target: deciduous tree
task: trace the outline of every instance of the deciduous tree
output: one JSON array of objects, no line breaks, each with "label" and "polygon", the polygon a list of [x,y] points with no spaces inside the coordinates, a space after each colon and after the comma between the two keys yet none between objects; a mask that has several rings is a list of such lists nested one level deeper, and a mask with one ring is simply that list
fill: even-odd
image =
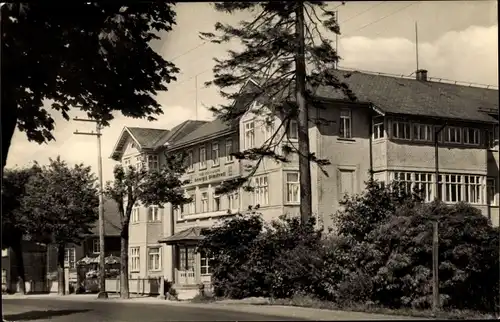
[{"label": "deciduous tree", "polygon": [[116,201],[121,220],[121,256],[120,279],[120,298],[129,299],[128,264],[129,225],[134,205],[140,204],[146,207],[155,206],[162,208],[164,204],[169,203],[176,207],[189,201],[191,199],[185,197],[184,191],[181,187],[189,182],[180,180],[185,171],[184,155],[180,154],[172,155],[165,155],[166,163],[158,169],[149,169],[144,162],[139,168],[129,166],[127,169],[120,165],[116,166],[114,170],[114,181],[106,183],[105,194],[110,198]]},{"label": "deciduous tree", "polygon": [[22,253],[22,238],[31,237],[29,233],[36,226],[29,214],[23,211],[22,205],[22,201],[26,194],[25,187],[29,180],[39,169],[38,167],[30,167],[32,168],[14,169],[5,169],[3,174],[2,187],[2,248],[11,248],[15,259],[16,259],[17,275],[19,279],[22,294],[26,292],[25,286],[24,265]]},{"label": "deciduous tree", "polygon": [[[253,20],[241,22],[238,27],[218,22],[215,26],[216,34],[208,32],[201,33],[201,37],[216,43],[226,43],[232,40],[238,40],[244,48],[240,51],[230,50],[227,59],[215,59],[214,80],[205,84],[218,86],[221,95],[231,101],[231,104],[211,108],[213,112],[227,122],[233,122],[248,111],[269,121],[269,116],[280,115],[280,124],[275,127],[274,134],[260,146],[235,154],[235,158],[256,161],[248,174],[239,179],[227,181],[218,189],[221,194],[243,186],[248,190],[252,190],[250,186],[245,184],[259,166],[263,158],[269,158],[282,162],[288,162],[287,153],[297,153],[299,157],[300,181],[300,210],[303,223],[307,222],[312,213],[310,162],[316,162],[320,167],[329,164],[328,160],[320,159],[310,152],[308,128],[310,124],[317,124],[322,120],[312,118],[308,112],[308,106],[320,107],[315,98],[315,90],[320,86],[329,86],[340,90],[350,99],[354,101],[355,97],[346,84],[341,82],[333,71],[339,59],[335,49],[328,38],[323,36],[320,28],[335,34],[339,34],[339,27],[335,13],[324,1],[267,1],[263,2],[228,2],[214,4],[216,10],[230,14],[236,11],[249,11],[253,13]],[[291,121],[298,121],[298,146],[290,141],[285,134],[289,129]],[[251,90],[234,92],[234,87],[242,87],[251,77],[259,84]],[[256,100],[263,104],[248,108]]]},{"label": "deciduous tree", "polygon": [[33,220],[37,222],[39,231],[50,233],[53,243],[57,246],[58,284],[58,294],[65,294],[65,281],[64,270],[65,248],[67,244],[79,244],[87,235],[91,234],[91,230],[95,225],[98,218],[98,193],[95,175],[91,172],[91,167],[80,164],[71,167],[58,156],[56,160],[50,159],[49,165],[41,167],[41,171],[30,178],[26,186],[26,195],[23,199],[22,205],[25,211],[30,213]]},{"label": "deciduous tree", "polygon": [[28,139],[40,143],[53,140],[54,120],[51,113],[60,113],[67,121],[72,108],[86,112],[89,117],[101,120],[103,125],[108,125],[117,111],[128,117],[154,119],[163,112],[155,98],[156,92],[165,90],[178,71],[174,64],[165,60],[151,48],[150,42],[158,38],[158,33],[170,31],[175,21],[175,14],[172,3],[167,1],[129,3],[125,5],[108,2],[69,2],[54,4],[33,2],[4,4],[1,9],[2,37],[1,41],[2,63],[1,73],[2,85],[2,169],[6,162],[10,143],[16,126],[27,135]]}]

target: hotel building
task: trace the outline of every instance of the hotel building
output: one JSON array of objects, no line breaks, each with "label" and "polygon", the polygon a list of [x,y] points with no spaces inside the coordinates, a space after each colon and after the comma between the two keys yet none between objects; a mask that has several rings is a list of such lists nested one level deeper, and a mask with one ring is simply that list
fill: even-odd
[{"label": "hotel building", "polygon": [[[331,164],[320,169],[316,164],[311,164],[313,214],[322,227],[332,227],[332,219],[344,195],[361,193],[370,173],[378,180],[387,182],[393,180],[406,182],[409,188],[417,186],[423,189],[426,201],[434,200],[436,192],[434,188],[436,163],[434,134],[436,130],[441,129],[438,138],[439,195],[444,202],[451,203],[466,201],[477,207],[497,226],[499,221],[498,90],[494,89],[437,82],[427,79],[427,71],[420,70],[414,79],[362,72],[339,71],[339,78],[347,83],[358,99],[355,103],[343,99],[343,95],[333,88],[321,87],[317,89],[318,106],[310,107],[310,149],[320,158],[329,160]],[[174,211],[168,204],[163,208],[134,208],[130,228],[130,269],[132,277],[164,276],[175,283],[178,290],[195,289],[198,282],[210,283],[210,261],[204,254],[195,252],[196,243],[201,237],[201,228],[211,226],[217,221],[256,205],[265,220],[271,220],[283,214],[295,215],[299,213],[299,171],[297,154],[289,154],[290,163],[280,163],[266,159],[260,164],[251,181],[254,191],[237,191],[228,195],[217,195],[214,190],[222,181],[247,174],[249,161],[236,161],[229,153],[260,146],[269,139],[282,121],[282,116],[272,114],[273,122],[266,121],[263,116],[252,113],[252,107],[230,126],[217,119],[210,122],[188,120],[170,130],[134,128],[124,127],[111,157],[125,165],[144,162],[153,169],[163,163],[167,153],[187,152],[189,168],[184,177],[191,182],[184,189],[193,201]],[[297,142],[297,125],[292,121],[285,136],[292,144]],[[251,106],[265,106],[265,102],[256,101]],[[245,87],[259,86],[255,82],[249,81]],[[236,108],[244,102],[235,102]]]}]

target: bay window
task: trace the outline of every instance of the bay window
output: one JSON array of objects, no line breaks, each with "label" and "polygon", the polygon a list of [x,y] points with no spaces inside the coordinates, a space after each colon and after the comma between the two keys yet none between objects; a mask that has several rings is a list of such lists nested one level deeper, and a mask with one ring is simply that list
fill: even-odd
[{"label": "bay window", "polygon": [[444,132],[444,142],[447,143],[461,143],[461,128],[457,127],[447,127],[443,130]]},{"label": "bay window", "polygon": [[432,127],[431,125],[423,124],[413,124],[413,138],[415,141],[419,141],[428,142],[432,141]]},{"label": "bay window", "polygon": [[471,128],[464,128],[463,131],[463,143],[466,144],[475,145],[479,145],[480,143],[480,133],[479,129]]},{"label": "bay window", "polygon": [[393,121],[392,126],[392,137],[397,139],[404,140],[410,140],[411,138],[410,128],[410,124],[409,122],[397,121]]}]

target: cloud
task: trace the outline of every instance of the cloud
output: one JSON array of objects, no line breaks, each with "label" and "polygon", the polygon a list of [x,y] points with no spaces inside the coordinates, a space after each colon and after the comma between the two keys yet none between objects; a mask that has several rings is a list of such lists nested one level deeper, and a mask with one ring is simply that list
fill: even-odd
[{"label": "cloud", "polygon": [[[428,69],[430,77],[435,77],[498,86],[498,24],[490,27],[481,27],[473,26],[461,31],[451,31],[444,34],[435,41],[422,43],[419,44],[419,68]],[[415,43],[405,38],[383,38],[345,37],[339,43],[339,54],[344,59],[340,62],[340,66],[365,70],[399,74],[411,74],[416,68]]]}]

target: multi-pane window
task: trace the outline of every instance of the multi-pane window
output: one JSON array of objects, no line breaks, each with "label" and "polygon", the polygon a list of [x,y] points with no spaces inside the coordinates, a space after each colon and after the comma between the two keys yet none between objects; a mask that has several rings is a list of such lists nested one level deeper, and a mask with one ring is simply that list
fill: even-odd
[{"label": "multi-pane window", "polygon": [[64,267],[66,268],[70,268],[72,269],[76,267],[76,255],[75,248],[65,248],[64,261]]},{"label": "multi-pane window", "polygon": [[157,155],[147,155],[148,167],[149,170],[158,170],[159,168],[159,160]]},{"label": "multi-pane window", "polygon": [[234,193],[228,194],[228,208],[231,209],[238,209],[239,207],[239,203],[238,199],[239,195],[238,192],[232,192]]},{"label": "multi-pane window", "polygon": [[253,122],[248,122],[244,124],[244,143],[245,149],[250,149],[255,147],[255,135],[254,122],[252,121]]},{"label": "multi-pane window", "polygon": [[160,220],[159,212],[159,208],[156,206],[152,206],[148,207],[148,222],[159,222]]},{"label": "multi-pane window", "polygon": [[199,155],[200,163],[199,165],[200,169],[205,169],[207,167],[206,160],[206,150],[205,146],[203,146],[199,148]]},{"label": "multi-pane window", "polygon": [[207,275],[212,273],[212,268],[211,266],[213,258],[208,257],[206,253],[205,252],[201,252],[200,254],[201,260],[200,270],[202,275]]},{"label": "multi-pane window", "polygon": [[140,218],[140,214],[139,207],[134,207],[132,210],[131,218],[131,222],[134,223],[135,223],[139,222]]},{"label": "multi-pane window", "polygon": [[226,162],[232,162],[233,158],[234,157],[230,154],[233,152],[233,142],[231,138],[227,139],[226,138],[225,148]]},{"label": "multi-pane window", "polygon": [[404,140],[410,140],[411,136],[410,129],[410,123],[408,122],[397,121],[393,121],[392,126],[392,137],[397,139]]},{"label": "multi-pane window", "polygon": [[217,211],[221,210],[221,204],[220,202],[221,200],[219,195],[213,195],[213,211]]},{"label": "multi-pane window", "polygon": [[299,203],[300,201],[300,190],[299,173],[297,172],[287,172],[286,175],[286,188],[285,186],[286,194],[286,202],[289,203]]},{"label": "multi-pane window", "polygon": [[382,118],[375,118],[373,122],[373,130],[372,128],[373,134],[373,139],[379,139],[384,137],[384,119]]},{"label": "multi-pane window", "polygon": [[480,133],[479,129],[471,128],[464,128],[463,131],[463,143],[466,144],[475,145],[479,145],[480,143]]},{"label": "multi-pane window", "polygon": [[444,141],[447,143],[461,143],[461,128],[457,127],[447,127],[443,130],[444,132]]},{"label": "multi-pane window", "polygon": [[464,201],[475,204],[479,204],[482,200],[481,195],[482,188],[481,190],[482,183],[481,185],[481,177],[479,176],[467,175],[465,176],[464,177],[464,197],[465,197]]},{"label": "multi-pane window", "polygon": [[138,247],[131,247],[130,250],[130,268],[131,272],[136,272],[140,270],[140,248]]},{"label": "multi-pane window", "polygon": [[217,143],[212,143],[212,151],[211,155],[212,159],[212,166],[218,166],[219,164],[219,144]]},{"label": "multi-pane window", "polygon": [[92,252],[95,253],[100,253],[100,240],[98,239],[93,239],[92,242]]},{"label": "multi-pane window", "polygon": [[297,140],[298,138],[298,124],[296,120],[290,120],[288,130],[287,135],[290,140]]},{"label": "multi-pane window", "polygon": [[399,183],[406,193],[412,193],[412,173],[410,172],[395,172],[394,175],[394,180]]},{"label": "multi-pane window", "polygon": [[415,184],[414,187],[420,191],[422,199],[423,198],[425,202],[430,202],[434,199],[433,192],[433,185],[434,187],[433,179],[433,175],[429,173],[414,173],[414,180]]},{"label": "multi-pane window", "polygon": [[184,210],[185,210],[187,214],[195,214],[196,212],[196,196],[194,192],[193,191],[190,195],[189,193],[189,198],[191,198],[191,201],[184,206],[183,209]]},{"label": "multi-pane window", "polygon": [[342,109],[340,112],[340,123],[339,134],[340,138],[351,138],[352,136],[352,127],[351,114],[351,110],[349,109]]},{"label": "multi-pane window", "polygon": [[269,196],[268,177],[266,176],[258,176],[260,177],[255,177],[253,181],[254,181],[253,193],[254,197],[254,205],[258,205],[257,204],[261,206],[270,204],[269,203]]},{"label": "multi-pane window", "polygon": [[203,212],[204,213],[209,211],[208,202],[208,192],[202,192],[201,195],[201,212]]},{"label": "multi-pane window", "polygon": [[143,165],[143,156],[140,155],[135,157],[135,164],[136,170],[141,170]]},{"label": "multi-pane window", "polygon": [[161,248],[159,247],[152,247],[148,248],[148,270],[151,271],[157,271],[161,270]]},{"label": "multi-pane window", "polygon": [[428,142],[432,141],[432,127],[431,125],[423,124],[413,124],[413,139],[417,141],[421,141]]},{"label": "multi-pane window", "polygon": [[[444,184],[444,201],[449,202],[457,202],[462,201],[462,177],[459,175],[440,175],[440,180],[438,180]],[[442,181],[444,177],[444,182]]]},{"label": "multi-pane window", "polygon": [[194,165],[193,150],[189,150],[187,151],[186,160],[187,167],[186,171],[191,172],[189,171],[194,171]]},{"label": "multi-pane window", "polygon": [[129,166],[130,168],[131,162],[130,158],[128,158],[123,160],[124,169],[127,170],[128,170]]},{"label": "multi-pane window", "polygon": [[494,206],[498,206],[497,194],[496,189],[496,183],[495,178],[488,178],[487,181],[487,196],[488,204]]},{"label": "multi-pane window", "polygon": [[267,119],[265,123],[263,128],[265,133],[265,142],[267,143],[271,143],[267,141],[270,141],[273,136],[275,131],[275,127],[274,120],[270,119]]}]

